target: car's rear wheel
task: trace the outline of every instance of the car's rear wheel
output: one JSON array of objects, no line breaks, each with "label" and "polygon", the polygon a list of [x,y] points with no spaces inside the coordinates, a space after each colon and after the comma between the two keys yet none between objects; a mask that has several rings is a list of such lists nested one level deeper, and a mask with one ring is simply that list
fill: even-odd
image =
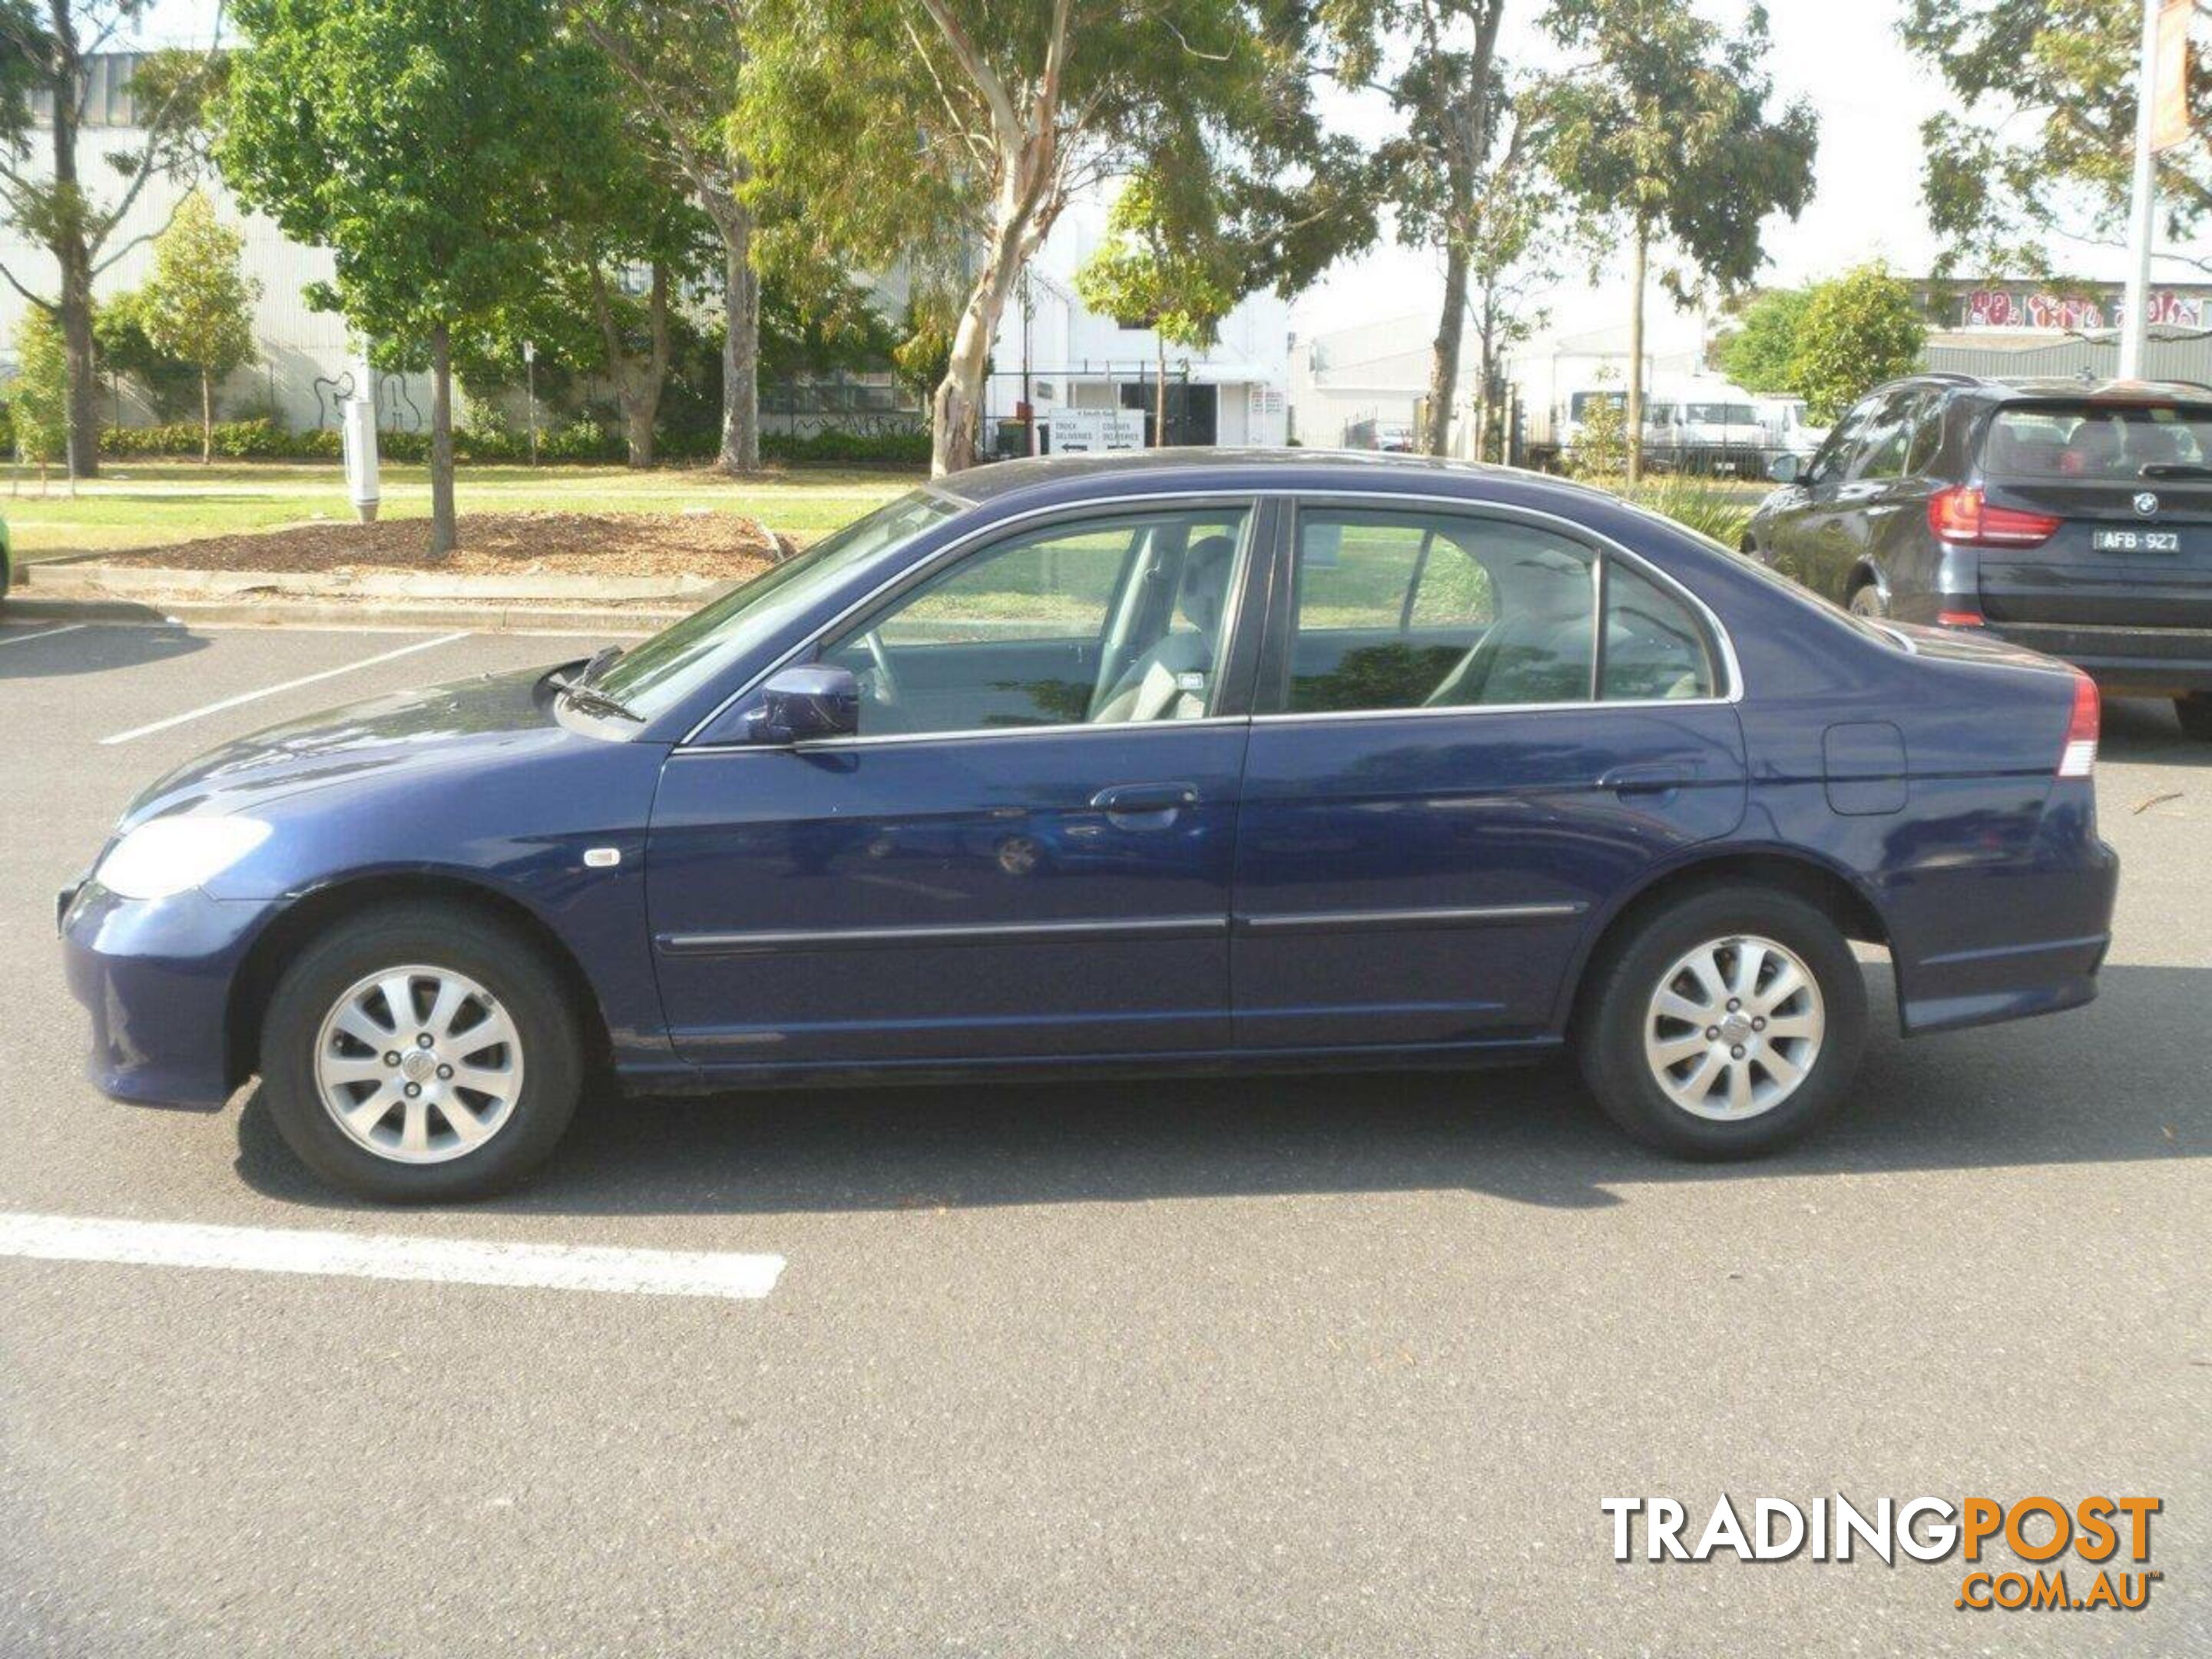
[{"label": "car's rear wheel", "polygon": [[1878,587],[1871,581],[1865,581],[1853,590],[1849,597],[1849,608],[1853,614],[1870,619],[1879,620],[1887,617],[1889,609]]},{"label": "car's rear wheel", "polygon": [[2212,695],[2194,693],[2175,698],[2176,713],[2183,732],[2189,737],[2202,741],[2212,741]]},{"label": "car's rear wheel", "polygon": [[313,940],[279,982],[263,1021],[261,1066],[264,1098],[283,1139],[312,1170],[335,1186],[380,1201],[439,1201],[479,1196],[508,1186],[532,1171],[555,1147],[573,1116],[586,1067],[574,1019],[559,979],[526,939],[492,919],[408,902],[357,915]]},{"label": "car's rear wheel", "polygon": [[1743,1158],[1770,1151],[1804,1133],[1837,1107],[1858,1064],[1867,1025],[1863,975],[1845,938],[1820,910],[1791,894],[1762,887],[1707,888],[1646,918],[1599,962],[1577,1034],[1583,1074],[1601,1107],[1622,1128],[1645,1143],[1680,1155],[1708,1158]]}]

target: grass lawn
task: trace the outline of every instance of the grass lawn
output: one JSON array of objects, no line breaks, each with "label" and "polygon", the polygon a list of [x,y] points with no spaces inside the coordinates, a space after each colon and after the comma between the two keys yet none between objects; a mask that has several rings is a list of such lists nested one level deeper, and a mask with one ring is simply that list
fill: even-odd
[{"label": "grass lawn", "polygon": [[[337,465],[112,461],[70,497],[60,480],[51,480],[42,498],[34,472],[15,474],[0,504],[18,559],[26,562],[71,553],[151,546],[204,536],[270,529],[324,519],[349,521],[353,514]],[[705,467],[632,471],[621,466],[462,465],[456,490],[465,540],[470,511],[672,512],[701,508],[752,517],[773,530],[810,541],[923,481],[923,473],[883,470],[788,469],[737,480]],[[429,490],[424,466],[387,464],[381,469],[381,518],[427,518]]]}]

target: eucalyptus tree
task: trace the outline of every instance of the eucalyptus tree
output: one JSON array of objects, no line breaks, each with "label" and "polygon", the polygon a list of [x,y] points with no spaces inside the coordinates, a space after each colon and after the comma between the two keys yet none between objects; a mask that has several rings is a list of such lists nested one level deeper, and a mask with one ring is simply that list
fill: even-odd
[{"label": "eucalyptus tree", "polygon": [[[125,234],[125,222],[155,179],[189,172],[203,151],[203,104],[222,77],[224,61],[212,45],[205,52],[153,53],[142,60],[129,91],[133,105],[131,143],[103,155],[106,189],[81,151],[94,58],[125,43],[152,0],[0,0],[0,222],[36,253],[0,258],[0,278],[58,325],[65,357],[66,454],[72,476],[93,476],[98,469],[98,391],[93,295],[96,280],[155,232]],[[45,115],[45,157],[38,157],[34,114]]]},{"label": "eucalyptus tree", "polygon": [[1778,210],[1794,217],[1811,197],[1818,124],[1811,107],[1800,100],[1770,118],[1772,82],[1764,66],[1769,44],[1764,9],[1753,4],[1740,33],[1729,35],[1686,0],[1553,0],[1546,23],[1559,45],[1583,61],[1558,81],[1547,94],[1555,124],[1552,161],[1561,183],[1595,219],[1616,228],[1629,246],[1631,295],[1627,419],[1630,478],[1641,477],[1644,372],[1644,317],[1649,266],[1654,251],[1680,256],[1662,277],[1669,292],[1684,301],[1707,281],[1731,289],[1750,281],[1764,261],[1761,222]]},{"label": "eucalyptus tree", "polygon": [[1155,0],[1144,6],[1078,7],[1070,0],[1010,6],[988,0],[757,0],[738,88],[732,138],[752,167],[751,198],[804,204],[763,229],[775,258],[797,252],[836,264],[881,267],[917,256],[940,261],[950,240],[970,272],[933,404],[934,471],[958,471],[976,460],[988,351],[1017,278],[1073,199],[1114,178],[1143,172],[1173,186],[1162,208],[1195,226],[1194,203],[1211,203],[1246,221],[1235,233],[1280,283],[1344,239],[1343,224],[1359,216],[1350,193],[1328,187],[1320,170],[1342,155],[1325,142],[1314,106],[1315,16],[1298,0]]}]

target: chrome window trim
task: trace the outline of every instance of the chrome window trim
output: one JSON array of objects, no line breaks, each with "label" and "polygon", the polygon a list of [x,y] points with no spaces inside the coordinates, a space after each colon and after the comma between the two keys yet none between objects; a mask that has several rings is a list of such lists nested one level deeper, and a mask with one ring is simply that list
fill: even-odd
[{"label": "chrome window trim", "polygon": [[[1249,571],[1261,507],[1267,500],[1285,492],[1213,489],[1151,492],[1039,507],[979,526],[940,549],[917,565],[896,573],[814,630],[721,702],[678,741],[678,752],[692,744],[698,735],[769,678],[899,587],[922,583],[939,568],[971,551],[975,545],[1039,518],[1098,516],[1124,507],[1156,502],[1210,501],[1240,503],[1248,518],[1231,580],[1231,593],[1241,595]],[[731,744],[699,745],[707,753],[757,748],[781,753],[778,746]],[[1232,613],[1220,655],[1228,659],[1237,619]],[[1078,728],[1071,723],[1021,730],[1064,732]],[[819,748],[838,742],[883,741],[864,738],[826,740]],[[940,738],[950,733],[900,734]]]},{"label": "chrome window trim", "polygon": [[[1152,491],[1039,507],[979,527],[945,546],[915,568],[897,573],[823,623],[718,705],[678,742],[672,755],[816,752],[862,745],[1097,732],[1171,731],[1206,725],[1510,714],[1610,709],[1673,709],[1741,704],[1746,693],[1739,659],[1729,631],[1706,602],[1679,580],[1638,553],[1594,527],[1541,509],[1449,495],[1352,489],[1291,489],[1277,486],[1245,491],[1214,489]],[[1244,501],[1249,514],[1231,588],[1241,599],[1252,568],[1260,507],[1268,501],[1293,506],[1304,501],[1356,501],[1379,511],[1409,504],[1451,508],[1470,516],[1501,518],[1562,532],[1569,538],[1622,559],[1686,603],[1703,621],[1717,648],[1727,690],[1724,695],[1691,698],[1589,700],[1561,702],[1211,716],[1192,720],[1091,725],[1085,723],[832,738],[803,745],[696,743],[697,736],[769,678],[900,586],[920,580],[982,541],[1037,519],[1178,501]],[[1225,661],[1234,646],[1234,616],[1221,653]]]}]

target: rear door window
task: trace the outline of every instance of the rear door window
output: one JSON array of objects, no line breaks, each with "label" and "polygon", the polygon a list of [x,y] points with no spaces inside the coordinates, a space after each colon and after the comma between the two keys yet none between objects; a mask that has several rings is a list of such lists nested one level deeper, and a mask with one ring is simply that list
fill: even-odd
[{"label": "rear door window", "polygon": [[1989,477],[2025,481],[2126,481],[2164,476],[2186,477],[2193,469],[2212,469],[2212,407],[2101,404],[2086,400],[2079,404],[2021,404],[1999,409],[1982,440],[1982,470]]}]

